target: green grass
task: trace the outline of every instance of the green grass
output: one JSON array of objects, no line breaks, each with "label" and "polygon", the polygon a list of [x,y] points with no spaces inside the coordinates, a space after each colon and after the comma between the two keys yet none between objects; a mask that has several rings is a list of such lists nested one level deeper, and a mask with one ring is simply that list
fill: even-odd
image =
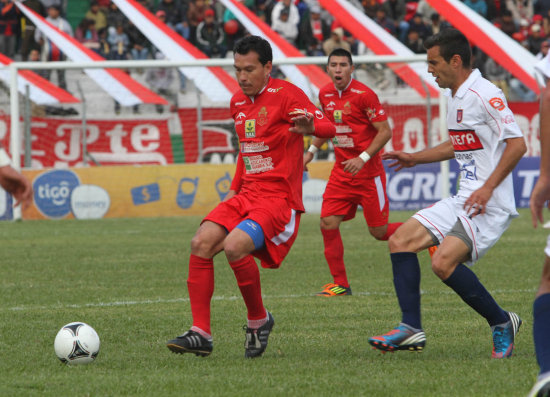
[{"label": "green grass", "polygon": [[[427,254],[421,253],[423,321],[428,340],[424,353],[401,352],[384,355],[369,348],[367,337],[388,331],[401,320],[393,288],[387,245],[369,236],[362,216],[342,225],[348,273],[355,295],[330,299],[311,296],[331,280],[324,256],[317,215],[303,215],[299,237],[280,270],[261,270],[265,305],[275,315],[276,323],[266,354],[257,360],[246,360],[243,356],[245,309],[232,273],[222,254],[215,259],[216,287],[212,304],[214,351],[210,358],[171,354],[164,342],[185,331],[191,323],[186,284],[189,243],[201,218],[113,219],[94,221],[32,221],[20,223],[0,223],[3,257],[0,266],[0,396],[176,396],[269,396],[273,395],[324,396],[444,396],[525,396],[538,372],[532,340],[532,302],[539,279],[547,230],[531,230],[529,213],[524,209],[500,241],[473,269],[503,307],[518,312],[525,321],[518,338],[513,359],[491,360],[491,334],[487,324],[431,273]],[[60,326],[73,321],[84,321],[95,327],[103,343],[97,360],[89,366],[71,367],[61,364],[55,356],[52,343]],[[392,221],[406,220],[411,213],[393,212]]]}]

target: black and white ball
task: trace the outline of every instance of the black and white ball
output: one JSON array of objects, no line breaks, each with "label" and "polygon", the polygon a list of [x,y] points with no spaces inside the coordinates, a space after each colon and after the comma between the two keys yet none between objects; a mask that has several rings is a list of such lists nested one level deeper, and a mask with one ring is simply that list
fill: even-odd
[{"label": "black and white ball", "polygon": [[95,360],[99,352],[100,346],[100,340],[98,335],[94,329],[86,323],[80,322],[72,322],[62,327],[57,334],[54,343],[55,352],[58,358],[64,363],[73,365],[80,364],[88,364]]}]

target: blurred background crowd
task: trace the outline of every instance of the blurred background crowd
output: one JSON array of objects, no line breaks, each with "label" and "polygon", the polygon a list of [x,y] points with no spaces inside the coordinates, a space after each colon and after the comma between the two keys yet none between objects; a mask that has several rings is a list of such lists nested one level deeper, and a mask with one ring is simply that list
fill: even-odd
[{"label": "blurred background crowd", "polygon": [[[141,33],[110,0],[24,0],[24,4],[47,19],[51,23],[105,58],[113,60],[136,59],[157,59],[163,57]],[[312,56],[325,56],[337,47],[346,48],[356,55],[368,54],[369,50],[346,30],[315,0],[241,0],[247,7],[305,55]],[[234,41],[248,33],[235,17],[218,0],[139,0],[140,4],[209,57],[228,57]],[[464,4],[480,14],[539,58],[545,56],[550,46],[550,0],[463,0]],[[425,0],[348,0],[415,53],[424,53],[423,40],[450,25]],[[0,53],[20,61],[42,61],[65,60],[64,54],[23,16],[12,0],[0,0]],[[474,47],[474,66],[502,89],[506,96],[519,101],[536,101],[536,95],[480,50]],[[59,70],[57,78],[58,85],[66,89],[65,73]],[[185,93],[186,79],[180,74],[180,90]],[[51,73],[45,70],[42,75],[49,79]]]}]

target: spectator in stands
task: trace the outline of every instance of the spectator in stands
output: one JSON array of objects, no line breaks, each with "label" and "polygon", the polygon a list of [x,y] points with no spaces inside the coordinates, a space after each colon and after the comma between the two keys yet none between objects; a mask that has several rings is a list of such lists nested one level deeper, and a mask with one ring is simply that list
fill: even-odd
[{"label": "spectator in stands", "polygon": [[298,18],[298,22],[290,19],[290,12],[291,12],[289,7],[284,7],[280,12],[275,20],[272,16],[272,23],[271,28],[287,41],[291,44],[295,46],[298,35],[298,31],[299,15]]},{"label": "spectator in stands", "polygon": [[165,17],[164,22],[173,30],[174,30],[187,40],[190,38],[190,29],[186,11],[188,10],[174,0],[162,0],[159,4],[157,8],[157,12],[161,11],[165,13]]},{"label": "spectator in stands", "polygon": [[[101,11],[106,15],[107,15],[110,6],[111,0],[96,0],[98,4]],[[99,33],[99,28],[98,31]]]},{"label": "spectator in stands", "polygon": [[124,14],[118,9],[117,5],[113,2],[111,2],[109,6],[109,10],[107,14],[107,26],[110,28],[116,28],[116,26],[122,25],[124,28],[128,22],[128,20]]},{"label": "spectator in stands", "polygon": [[518,27],[522,20],[531,21],[534,15],[534,11],[533,0],[505,0],[506,9],[511,11],[514,21]]},{"label": "spectator in stands", "polygon": [[408,32],[407,39],[406,43],[405,44],[407,48],[408,48],[415,53],[418,54],[426,53],[426,50],[424,48],[423,43],[424,45],[424,40],[416,29],[412,28],[410,28]]},{"label": "spectator in stands", "polygon": [[59,9],[60,15],[63,15],[65,11],[65,5],[63,0],[41,0],[42,3],[46,10],[53,6],[57,7]]},{"label": "spectator in stands", "polygon": [[[128,27],[126,31],[129,41],[130,54],[132,59],[137,60],[146,60],[149,55],[149,43],[145,36],[141,32],[130,20]],[[139,73],[143,72],[140,68]]]},{"label": "spectator in stands", "polygon": [[535,25],[535,24],[540,26],[542,31],[541,34],[545,36],[549,35],[545,32],[544,27],[544,20],[543,16],[539,14],[535,14],[532,19],[532,26]]},{"label": "spectator in stands", "polygon": [[[29,51],[27,62],[39,62],[41,61],[41,57],[39,49],[35,48],[34,48]],[[48,79],[48,76],[45,70],[40,69],[36,69],[32,71],[37,74],[46,79]]]},{"label": "spectator in stands", "polygon": [[111,49],[110,50],[110,45],[107,39],[108,35],[107,28],[103,28],[98,31],[98,36],[99,46],[97,50],[96,51],[99,55],[106,59],[110,59]]},{"label": "spectator in stands", "polygon": [[273,8],[275,4],[273,0],[256,0],[256,4],[255,11],[256,15],[267,24],[271,27],[271,16]]},{"label": "spectator in stands", "polygon": [[382,8],[385,12],[386,17],[392,20],[395,25],[396,26],[399,40],[404,43],[406,40],[409,25],[405,18],[407,10],[405,0],[387,0],[382,4]]},{"label": "spectator in stands", "polygon": [[271,27],[280,34],[288,41],[293,44],[295,44],[298,33],[298,26],[300,22],[300,17],[298,8],[294,5],[292,0],[280,0],[273,8],[271,16]]},{"label": "spectator in stands", "polygon": [[386,12],[384,8],[379,8],[376,13],[376,15],[375,22],[379,25],[390,34],[395,35],[396,33],[396,26],[393,20],[387,16]]},{"label": "spectator in stands", "polygon": [[205,11],[209,8],[205,1],[206,0],[191,0],[189,3],[189,9],[188,7],[187,17],[190,29],[190,40],[195,43],[196,31],[198,24],[204,20],[204,15]]},{"label": "spectator in stands", "polygon": [[374,19],[376,18],[376,13],[379,8],[380,8],[380,4],[378,0],[362,0],[362,3],[363,9],[365,13],[369,18]]},{"label": "spectator in stands", "polygon": [[321,8],[317,5],[313,5],[310,9],[310,13],[309,18],[305,18],[300,25],[300,29],[299,38],[301,43],[298,47],[305,50],[308,56],[324,56],[325,54],[323,50],[323,42],[330,37],[330,27],[321,17]]},{"label": "spectator in stands", "polygon": [[323,43],[323,50],[327,56],[336,48],[343,48],[350,52],[351,52],[351,47],[348,42],[344,40],[344,32],[343,28],[339,27],[334,29],[331,33],[330,37]]},{"label": "spectator in stands", "polygon": [[117,60],[124,60],[128,59],[129,38],[128,37],[124,30],[124,25],[119,23],[114,30],[110,29],[107,39],[110,45],[111,49],[111,54],[110,59]]},{"label": "spectator in stands", "polygon": [[506,98],[509,99],[509,87],[508,82],[510,75],[508,71],[503,67],[497,63],[492,57],[488,57],[485,63],[485,78],[490,81],[496,86],[501,89]]},{"label": "spectator in stands", "polygon": [[[422,41],[428,37],[432,35],[432,31],[429,25],[425,24],[421,14],[415,13],[413,17],[409,22],[409,30],[415,30]],[[422,51],[418,53],[425,53],[425,51]]]},{"label": "spectator in stands", "polygon": [[420,0],[418,3],[416,10],[416,13],[422,15],[422,20],[423,18],[424,23],[428,25],[431,24],[431,18],[433,14],[437,13],[435,9],[433,8],[427,0]]},{"label": "spectator in stands", "polygon": [[94,25],[96,32],[103,28],[107,26],[107,18],[103,11],[101,10],[97,1],[92,1],[90,5],[90,9],[86,13],[84,18],[94,21]]},{"label": "spectator in stands", "polygon": [[510,36],[517,32],[518,32],[518,28],[514,21],[511,11],[507,10],[504,10],[501,15],[497,20],[495,24],[498,27],[505,33]]},{"label": "spectator in stands", "polygon": [[205,19],[197,25],[196,35],[197,47],[210,58],[225,58],[227,52],[227,48],[225,44],[225,35],[220,23],[217,22],[215,18],[215,11],[210,8],[205,11]]},{"label": "spectator in stands", "polygon": [[480,15],[484,17],[488,16],[487,15],[487,3],[483,0],[464,0],[464,4]]},{"label": "spectator in stands", "polygon": [[95,28],[95,22],[90,19],[84,18],[80,23],[77,28],[75,32],[75,37],[77,41],[78,41],[86,47],[94,50],[98,50],[100,45],[99,42],[99,38],[97,32]]},{"label": "spectator in stands", "polygon": [[539,53],[542,43],[546,41],[546,37],[543,34],[542,30],[541,25],[537,24],[533,24],[530,29],[529,34],[527,38],[527,48],[531,53],[535,55]]},{"label": "spectator in stands", "polygon": [[[31,50],[37,48],[38,46],[34,39],[36,28],[33,22],[23,14],[21,15],[22,21],[22,26],[24,26],[24,30],[22,33],[21,54],[23,59],[27,59]],[[23,3],[24,5],[34,11],[38,14],[42,16],[46,16],[46,10],[40,0],[25,0]]]},{"label": "spectator in stands", "polygon": [[[40,30],[35,30],[35,40],[41,47],[41,59],[48,61],[62,61],[66,60],[65,54],[61,52],[57,45],[46,37]],[[48,15],[45,20],[68,35],[73,37],[73,31],[71,26],[67,20],[61,17],[61,10],[60,6],[50,6],[47,10]],[[59,87],[66,89],[65,69],[59,69],[57,72],[57,78]],[[51,76],[51,70],[47,70],[46,73],[48,80]]]},{"label": "spectator in stands", "polygon": [[0,0],[0,53],[13,59],[16,53],[17,45],[21,33],[20,28],[20,12],[19,10],[12,0]]},{"label": "spectator in stands", "polygon": [[536,58],[540,60],[541,60],[547,55],[550,48],[550,39],[546,39],[541,45],[540,51],[537,53]]},{"label": "spectator in stands", "polygon": [[432,32],[433,36],[434,35],[440,32],[440,31],[450,27],[451,25],[441,17],[438,13],[434,13],[430,18],[431,23],[430,24],[430,28]]},{"label": "spectator in stands", "polygon": [[550,10],[550,0],[537,0],[534,4],[534,13],[543,16],[548,15],[548,14]]}]

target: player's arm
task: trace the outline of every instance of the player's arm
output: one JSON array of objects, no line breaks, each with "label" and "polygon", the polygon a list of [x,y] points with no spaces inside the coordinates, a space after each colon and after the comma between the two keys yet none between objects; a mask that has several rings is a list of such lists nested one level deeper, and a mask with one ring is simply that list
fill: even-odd
[{"label": "player's arm", "polygon": [[386,121],[382,121],[378,122],[370,122],[378,132],[369,146],[357,157],[341,162],[344,166],[344,171],[349,172],[353,175],[355,175],[361,170],[368,160],[381,150],[384,146],[392,137],[392,132],[389,123]]},{"label": "player's arm", "polygon": [[304,155],[303,162],[305,171],[308,171],[307,166],[313,159],[314,155],[319,149],[322,145],[324,145],[328,138],[324,138],[314,137],[310,146],[307,151]]},{"label": "player's arm", "polygon": [[407,153],[399,151],[387,152],[381,156],[383,160],[394,160],[394,162],[390,163],[388,167],[396,167],[394,171],[398,171],[404,168],[409,168],[419,164],[438,162],[454,158],[454,149],[450,139],[432,148],[427,149],[414,153]]},{"label": "player's arm", "polygon": [[296,109],[288,113],[294,125],[288,129],[291,132],[303,135],[313,135],[322,138],[331,138],[335,136],[336,132],[335,126],[326,118],[322,112],[318,110],[302,109]]},{"label": "player's arm", "polygon": [[473,216],[485,213],[486,205],[491,197],[494,190],[512,171],[527,150],[524,138],[522,137],[511,138],[505,139],[506,145],[501,158],[499,162],[482,187],[473,192],[464,204],[464,209]]},{"label": "player's arm", "polygon": [[540,145],[541,149],[540,168],[540,176],[532,192],[530,200],[530,207],[532,218],[533,227],[537,228],[537,222],[543,223],[543,209],[547,200],[550,209],[550,120],[550,85],[548,80],[542,94],[542,100],[540,110]]},{"label": "player's arm", "polygon": [[230,189],[224,199],[224,201],[228,200],[232,197],[239,192],[242,185],[242,177],[244,170],[244,165],[241,154],[240,152],[237,158],[237,164],[234,177],[231,184]]},{"label": "player's arm", "polygon": [[23,175],[15,170],[11,165],[11,159],[3,148],[0,147],[0,186],[15,198],[14,206],[22,205],[23,210],[29,207],[32,202],[33,191],[30,181]]}]

